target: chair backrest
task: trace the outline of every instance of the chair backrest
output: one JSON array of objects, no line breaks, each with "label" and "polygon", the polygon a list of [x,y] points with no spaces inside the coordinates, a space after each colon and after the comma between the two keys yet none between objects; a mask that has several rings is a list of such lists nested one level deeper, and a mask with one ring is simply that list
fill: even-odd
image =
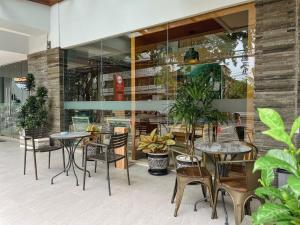
[{"label": "chair backrest", "polygon": [[245,139],[245,127],[243,126],[237,126],[234,128],[239,140],[240,141],[244,141]]},{"label": "chair backrest", "polygon": [[25,136],[29,136],[35,139],[48,137],[49,136],[48,129],[49,128],[43,127],[37,127],[39,128],[25,129]]},{"label": "chair backrest", "polygon": [[136,122],[135,125],[136,134],[141,135],[141,134],[145,135],[147,134],[147,130],[149,122]]},{"label": "chair backrest", "polygon": [[90,124],[89,117],[72,117],[72,120],[74,131],[78,132],[85,131],[89,124]]},{"label": "chair backrest", "polygon": [[188,140],[189,140],[191,135],[189,133],[187,138],[186,136],[186,133],[182,132],[172,132],[173,135],[176,142],[180,143],[184,143]]},{"label": "chair backrest", "polygon": [[249,160],[244,162],[247,164],[245,165],[246,183],[247,189],[250,190],[254,190],[260,186],[260,184],[258,180],[260,179],[261,175],[260,171],[257,171],[253,173],[254,163],[255,165],[255,160]]},{"label": "chair backrest", "polygon": [[[195,156],[190,155],[186,153],[185,152],[185,148],[182,146],[178,147],[177,146],[173,146],[169,147],[169,149],[170,153],[171,152],[175,170],[177,171],[185,167],[192,168],[197,168],[194,170],[189,170],[189,172],[193,172],[188,175],[192,176],[196,176],[200,174],[200,175],[202,174],[201,170],[201,166],[199,161],[197,157]],[[179,155],[185,157],[190,160],[189,165],[184,165],[180,163],[178,163],[177,156]],[[195,174],[192,173],[195,172]]]},{"label": "chair backrest", "polygon": [[[217,178],[219,181],[220,182],[219,178],[227,174],[226,172],[222,175],[220,172],[221,165],[225,166],[229,166],[229,165],[233,166],[234,165],[239,165],[243,167],[241,169],[240,167],[240,172],[243,172],[243,178],[240,177],[240,175],[238,175],[239,179],[246,179],[246,188],[248,191],[252,191],[256,189],[256,188],[260,186],[259,181],[258,181],[260,177],[260,172],[258,171],[254,173],[253,174],[254,163],[255,165],[255,160],[238,160],[234,161],[224,161],[218,162],[218,164],[216,168],[217,170]],[[223,167],[224,169],[228,169],[228,167]],[[234,177],[236,177],[236,175],[231,176]]]},{"label": "chair backrest", "polygon": [[119,148],[124,147],[125,149],[125,153],[127,153],[127,147],[128,137],[128,133],[123,133],[125,134],[112,134],[110,137],[109,150],[111,151],[117,148]]},{"label": "chair backrest", "polygon": [[251,147],[252,151],[248,154],[245,155],[245,159],[252,160],[256,160],[258,155],[258,149],[254,144],[246,142],[247,146]]}]

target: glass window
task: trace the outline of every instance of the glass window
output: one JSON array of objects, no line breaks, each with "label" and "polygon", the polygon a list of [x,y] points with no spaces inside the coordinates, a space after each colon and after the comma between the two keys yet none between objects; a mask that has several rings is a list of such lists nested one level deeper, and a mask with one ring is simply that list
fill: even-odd
[{"label": "glass window", "polygon": [[[249,11],[241,11],[231,14],[226,10],[219,13],[211,14],[211,16],[203,15],[110,38],[66,50],[65,90],[66,130],[72,123],[72,117],[77,116],[89,117],[90,122],[101,124],[110,123],[119,126],[128,126],[132,139],[140,134],[142,125],[146,125],[148,132],[157,127],[160,133],[176,130],[168,113],[170,107],[175,101],[178,88],[185,82],[188,77],[197,76],[203,76],[213,85],[214,107],[228,115],[228,124],[219,126],[216,131],[220,139],[228,139],[236,136],[234,129],[237,126],[246,126],[250,131],[253,127],[253,75],[254,71],[253,38],[254,34],[253,25],[249,26]],[[131,141],[133,158],[137,158],[135,142]]]}]

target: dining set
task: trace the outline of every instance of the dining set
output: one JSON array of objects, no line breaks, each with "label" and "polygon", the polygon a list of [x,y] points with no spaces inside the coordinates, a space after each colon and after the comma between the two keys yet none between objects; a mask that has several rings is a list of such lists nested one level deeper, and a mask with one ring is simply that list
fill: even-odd
[{"label": "dining set", "polygon": [[[195,144],[195,152],[193,156],[184,152],[184,146],[180,145],[175,145],[170,148],[177,176],[176,177],[171,203],[175,203],[174,217],[178,216],[178,212],[186,185],[198,183],[202,190],[204,198],[196,201],[194,205],[194,210],[197,211],[197,204],[203,201],[208,201],[212,209],[211,219],[217,219],[217,214],[218,197],[220,193],[225,215],[225,224],[228,225],[228,217],[224,197],[226,193],[232,198],[234,209],[235,224],[240,225],[242,221],[244,214],[251,214],[250,205],[250,200],[255,197],[255,189],[260,186],[258,180],[260,176],[259,172],[254,173],[252,172],[258,152],[257,148],[253,144],[242,141],[223,141],[225,142],[203,143]],[[186,155],[190,160],[191,164],[187,166],[182,166],[178,160],[178,155]]]},{"label": "dining set", "polygon": [[[123,159],[127,172],[128,185],[130,185],[127,150],[128,132],[121,133],[108,129],[102,129],[98,131],[89,132],[83,131],[72,131],[55,133],[47,136],[49,137],[49,145],[36,146],[35,140],[44,137],[47,132],[47,128],[41,128],[37,129],[26,129],[23,137],[25,145],[24,154],[24,176],[26,172],[27,152],[33,152],[35,175],[36,180],[38,179],[37,168],[37,160],[36,153],[49,153],[48,163],[48,167],[50,170],[51,160],[51,153],[54,151],[62,151],[62,160],[63,164],[62,171],[58,173],[51,178],[51,184],[53,185],[56,178],[63,174],[68,176],[71,171],[73,172],[77,186],[79,186],[79,181],[76,170],[83,172],[83,191],[86,187],[86,174],[91,178],[91,174],[87,167],[87,162],[95,162],[95,171],[96,173],[97,162],[100,161],[106,164],[106,177],[108,184],[108,192],[111,196],[110,171],[109,173],[111,163],[115,164],[119,161]],[[83,147],[83,165],[77,165],[75,158],[75,151],[79,146]],[[121,149],[123,149],[122,154],[115,149]],[[104,141],[104,136],[109,137],[108,140]],[[67,164],[65,164],[65,159],[67,158]],[[33,146],[28,146],[30,142]],[[65,155],[67,152],[67,157]]]}]

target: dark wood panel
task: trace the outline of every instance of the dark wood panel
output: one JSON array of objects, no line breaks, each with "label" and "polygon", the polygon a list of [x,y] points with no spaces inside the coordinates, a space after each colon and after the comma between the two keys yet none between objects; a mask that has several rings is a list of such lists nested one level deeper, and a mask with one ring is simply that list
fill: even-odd
[{"label": "dark wood panel", "polygon": [[150,34],[145,34],[136,38],[136,47],[140,47],[140,46],[158,43],[165,42],[168,40],[174,40],[201,34],[206,33],[208,33],[214,31],[220,31],[225,29],[213,19],[209,19],[203,21],[192,23],[184,26],[180,26],[169,29],[167,35],[167,26],[162,26],[159,28],[164,29],[157,32],[149,33]]}]

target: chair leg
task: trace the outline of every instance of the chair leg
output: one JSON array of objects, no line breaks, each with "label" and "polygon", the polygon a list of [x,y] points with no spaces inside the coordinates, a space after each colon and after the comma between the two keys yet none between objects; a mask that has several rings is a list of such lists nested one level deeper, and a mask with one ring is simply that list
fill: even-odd
[{"label": "chair leg", "polygon": [[210,197],[210,205],[212,208],[214,204],[213,200],[214,202],[214,197],[213,186],[212,179],[210,179],[209,182],[208,189]]},{"label": "chair leg", "polygon": [[207,202],[207,195],[206,191],[207,193],[206,186],[203,184],[201,184],[201,190],[202,188],[203,197],[206,199],[203,201]]},{"label": "chair leg", "polygon": [[51,152],[49,150],[48,163],[48,169],[50,169],[50,165],[51,157]]},{"label": "chair leg", "polygon": [[94,166],[94,171],[96,174],[97,166],[97,161],[95,161],[95,166],[94,164],[95,168]]},{"label": "chair leg", "polygon": [[235,223],[236,225],[240,225],[242,220],[243,210],[244,212],[243,207],[243,206],[240,202],[236,202],[236,204],[234,201],[234,207]]},{"label": "chair leg", "polygon": [[241,224],[244,213],[245,200],[248,195],[243,193],[231,192],[231,195],[233,199],[234,208],[235,222],[236,225],[240,225]]},{"label": "chair leg", "polygon": [[111,192],[110,181],[109,168],[109,164],[107,161],[106,165],[107,163],[107,178],[108,184],[109,196],[111,196]]},{"label": "chair leg", "polygon": [[87,164],[87,160],[85,160],[84,163],[84,168],[83,181],[83,191],[85,191],[85,187],[86,175],[86,170],[87,172],[86,168]]},{"label": "chair leg", "polygon": [[251,197],[245,204],[245,208],[244,206],[245,210],[245,214],[247,215],[250,215],[251,217],[251,199],[252,201]]},{"label": "chair leg", "polygon": [[130,181],[129,170],[129,166],[128,159],[126,156],[126,165],[127,173],[128,185],[131,185]]},{"label": "chair leg", "polygon": [[65,167],[65,155],[64,146],[62,149],[63,165],[64,170],[64,172],[66,168]]},{"label": "chair leg", "polygon": [[217,213],[216,209],[218,198],[218,194],[220,190],[218,189],[216,189],[215,192],[214,196],[213,207],[211,219],[217,219]]},{"label": "chair leg", "polygon": [[174,202],[177,191],[177,179],[175,179],[175,183],[173,192],[171,200],[171,204],[175,203]]},{"label": "chair leg", "polygon": [[35,150],[33,150],[34,164],[35,172],[35,176],[36,180],[38,180],[37,171],[37,167],[36,158],[36,154]]},{"label": "chair leg", "polygon": [[213,208],[214,202],[214,195],[213,190],[212,179],[210,179],[205,182],[205,187],[206,187],[208,191],[210,201],[209,199],[209,202],[211,207]]},{"label": "chair leg", "polygon": [[84,158],[85,154],[84,153],[85,149],[83,147],[82,152],[82,167],[84,167],[85,162]]},{"label": "chair leg", "polygon": [[24,152],[24,176],[26,173],[26,168],[27,154],[27,149],[25,149]]},{"label": "chair leg", "polygon": [[179,178],[178,182],[176,198],[176,204],[175,206],[174,217],[177,217],[177,214],[180,206],[184,191],[186,185],[183,181],[179,180],[181,179]]}]

